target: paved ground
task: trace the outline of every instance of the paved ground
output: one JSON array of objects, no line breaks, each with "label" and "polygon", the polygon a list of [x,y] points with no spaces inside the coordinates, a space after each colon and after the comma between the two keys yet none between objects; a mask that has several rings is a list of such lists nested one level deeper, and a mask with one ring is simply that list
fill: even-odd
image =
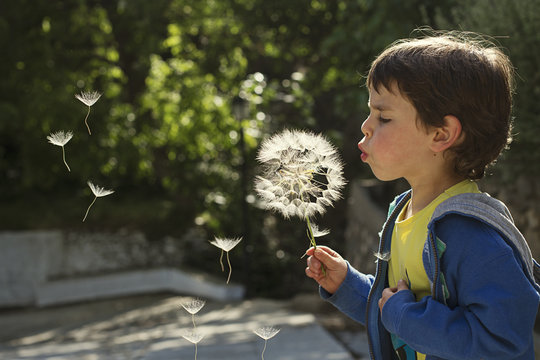
[{"label": "paved ground", "polygon": [[[146,295],[141,296],[40,309],[10,310],[0,310],[0,359],[12,360],[23,359],[71,360],[120,359],[176,360],[195,359],[195,345],[181,337],[188,330],[193,328],[191,315],[179,306],[186,298],[169,295]],[[367,359],[365,335],[360,331],[350,331],[342,318],[322,308],[320,300],[305,296],[289,301],[275,301],[260,299],[231,303],[209,301],[195,317],[198,330],[205,335],[197,347],[197,359],[243,360],[244,359],[261,359],[264,341],[252,332],[262,326],[274,326],[282,330],[267,342],[264,360],[346,360]]]}]

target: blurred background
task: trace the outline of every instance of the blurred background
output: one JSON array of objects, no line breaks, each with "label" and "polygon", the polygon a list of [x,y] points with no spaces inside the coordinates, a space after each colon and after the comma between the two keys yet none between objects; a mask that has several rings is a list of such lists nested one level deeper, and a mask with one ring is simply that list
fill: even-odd
[{"label": "blurred background", "polygon": [[[410,36],[417,27],[477,31],[491,36],[511,58],[517,70],[514,140],[481,187],[508,203],[520,230],[526,235],[536,257],[540,257],[539,191],[540,163],[540,51],[540,0],[443,0],[439,1],[357,0],[157,0],[24,0],[0,2],[0,235],[4,256],[3,287],[5,306],[36,305],[35,294],[5,293],[25,279],[5,269],[10,261],[32,269],[31,284],[146,269],[179,269],[222,279],[218,249],[208,243],[216,236],[244,238],[230,254],[233,266],[232,283],[243,286],[246,297],[285,299],[306,291],[316,291],[313,283],[305,279],[303,254],[309,244],[302,221],[287,220],[259,208],[252,184],[257,172],[256,151],[263,138],[288,127],[323,133],[342,152],[348,184],[340,201],[317,221],[332,233],[318,242],[335,248],[363,271],[373,271],[377,237],[389,201],[407,186],[402,182],[382,183],[374,179],[368,167],[361,163],[356,145],[362,136],[359,127],[368,114],[364,77],[374,57],[394,40]],[[70,173],[62,162],[61,149],[47,142],[46,136],[60,130],[73,131],[74,138],[64,146]],[[98,91],[104,94],[92,107],[88,120],[93,135],[89,135],[83,122],[89,108],[74,97],[84,91]],[[97,200],[84,223],[82,218],[94,197],[87,184],[88,180],[115,193]],[[12,250],[24,242],[26,249]]]}]

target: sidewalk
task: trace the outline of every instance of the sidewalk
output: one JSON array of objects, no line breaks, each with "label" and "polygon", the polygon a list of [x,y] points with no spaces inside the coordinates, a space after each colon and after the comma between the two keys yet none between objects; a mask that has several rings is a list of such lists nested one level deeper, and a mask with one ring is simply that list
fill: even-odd
[{"label": "sidewalk", "polygon": [[[181,360],[195,359],[195,345],[182,338],[182,334],[193,327],[191,315],[179,306],[186,298],[168,295],[147,295],[141,296],[40,309],[0,311],[0,359],[16,360],[21,359],[74,360],[114,359]],[[290,302],[258,299],[239,302],[226,302],[209,301],[195,317],[196,326],[205,336],[198,345],[197,360],[211,359],[230,360],[259,359],[265,342],[252,332],[256,328],[269,325],[282,329],[277,335],[268,341],[264,356],[265,360],[346,360],[367,359],[365,341],[360,334],[343,334],[339,341],[319,324],[312,313],[291,309]],[[344,338],[355,344],[355,352],[360,355],[353,357],[343,344]]]}]

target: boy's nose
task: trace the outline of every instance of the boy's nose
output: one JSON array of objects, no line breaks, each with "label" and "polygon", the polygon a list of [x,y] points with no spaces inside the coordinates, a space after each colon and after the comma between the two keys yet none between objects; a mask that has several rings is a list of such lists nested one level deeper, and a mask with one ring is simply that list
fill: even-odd
[{"label": "boy's nose", "polygon": [[369,117],[362,123],[361,130],[365,137],[369,137],[371,135],[371,131],[369,127],[369,122],[368,124]]}]

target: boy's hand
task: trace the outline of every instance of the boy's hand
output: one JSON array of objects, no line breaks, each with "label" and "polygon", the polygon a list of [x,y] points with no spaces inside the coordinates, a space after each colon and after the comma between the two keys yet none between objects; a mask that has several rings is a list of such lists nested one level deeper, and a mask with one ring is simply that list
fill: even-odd
[{"label": "boy's hand", "polygon": [[397,284],[397,287],[389,288],[385,288],[382,293],[382,297],[379,299],[378,304],[380,311],[382,312],[383,307],[387,300],[391,297],[396,293],[403,290],[409,290],[408,286],[404,280],[399,280]]},{"label": "boy's hand", "polygon": [[[347,262],[337,253],[328,247],[322,246],[318,246],[317,249],[311,248],[307,250],[306,255],[309,255],[305,272],[307,276],[313,279],[328,292],[332,294],[335,293],[344,280],[348,270]],[[324,265],[325,272],[324,274],[321,268],[321,264]]]}]

